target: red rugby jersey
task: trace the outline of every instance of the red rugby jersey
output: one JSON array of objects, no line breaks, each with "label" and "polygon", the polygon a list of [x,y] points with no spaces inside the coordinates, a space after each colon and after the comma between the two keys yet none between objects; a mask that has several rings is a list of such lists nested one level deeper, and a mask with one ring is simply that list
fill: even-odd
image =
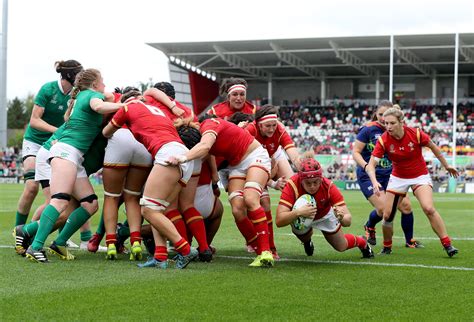
[{"label": "red rugby jersey", "polygon": [[280,145],[286,150],[295,146],[294,142],[286,131],[284,125],[279,122],[278,123],[276,130],[271,137],[262,136],[255,121],[247,125],[246,130],[259,141],[262,145],[268,152],[271,158],[276,151]]},{"label": "red rugby jersey", "polygon": [[[331,207],[345,204],[344,198],[339,190],[331,180],[323,177],[320,187],[317,192],[312,196],[315,198],[317,205],[317,214],[314,219],[319,219],[327,215],[331,208]],[[303,188],[298,173],[290,178],[282,191],[279,204],[292,209],[295,202],[300,196],[307,193]]]},{"label": "red rugby jersey", "polygon": [[385,153],[392,162],[392,175],[401,178],[409,179],[410,178],[415,178],[422,175],[428,174],[427,166],[422,154],[422,147],[427,145],[430,141],[430,137],[418,128],[411,128],[404,125],[404,136],[400,139],[396,139],[387,132],[380,136],[372,153],[372,155],[378,158],[382,158]]},{"label": "red rugby jersey", "polygon": [[[147,104],[160,108],[168,118],[169,118],[173,121],[177,119],[179,117],[172,113],[172,112],[167,106],[158,101],[154,98],[151,96],[146,95],[148,96],[144,96],[146,103]],[[198,121],[197,117],[194,113],[192,109],[185,105],[171,98],[169,99],[173,101],[177,104],[175,105],[183,110],[184,110],[184,117],[187,118],[192,117],[194,122]]]},{"label": "red rugby jersey", "polygon": [[153,157],[164,144],[171,142],[182,142],[171,120],[165,115],[161,109],[141,102],[129,104],[129,105],[118,110],[111,121],[114,126],[119,128],[126,124],[136,139],[136,140],[143,144]]},{"label": "red rugby jersey", "polygon": [[248,148],[254,140],[254,137],[248,132],[234,124],[222,119],[210,118],[201,123],[200,130],[203,137],[206,133],[211,133],[216,136],[216,140],[208,153],[217,157],[222,157],[229,162],[229,165],[234,166],[240,163]]},{"label": "red rugby jersey", "polygon": [[245,101],[243,108],[240,110],[236,110],[230,107],[229,101],[225,101],[217,104],[212,107],[208,112],[209,115],[215,115],[226,120],[235,113],[237,112],[241,112],[245,114],[254,114],[256,110],[256,106],[247,101]]}]

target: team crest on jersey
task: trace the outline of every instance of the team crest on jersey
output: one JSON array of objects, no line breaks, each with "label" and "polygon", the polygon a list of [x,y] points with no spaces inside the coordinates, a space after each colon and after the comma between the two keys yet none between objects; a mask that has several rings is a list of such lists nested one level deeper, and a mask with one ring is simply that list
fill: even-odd
[{"label": "team crest on jersey", "polygon": [[393,144],[391,144],[389,148],[389,152],[392,153],[396,152],[395,151],[395,148]]},{"label": "team crest on jersey", "polygon": [[408,146],[410,149],[410,151],[413,151],[414,149],[414,143],[412,142],[411,141],[408,145]]},{"label": "team crest on jersey", "polygon": [[50,102],[53,104],[57,104],[57,95],[55,94]]},{"label": "team crest on jersey", "polygon": [[60,106],[59,104],[58,109],[62,111],[64,108],[61,104]]}]

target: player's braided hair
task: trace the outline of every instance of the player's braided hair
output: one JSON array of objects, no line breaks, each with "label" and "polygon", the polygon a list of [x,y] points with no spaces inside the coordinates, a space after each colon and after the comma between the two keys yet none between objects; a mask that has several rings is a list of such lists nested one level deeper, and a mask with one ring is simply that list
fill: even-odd
[{"label": "player's braided hair", "polygon": [[174,99],[175,99],[175,91],[174,87],[171,83],[167,82],[159,82],[155,84],[154,85],[153,87],[163,92],[168,96]]},{"label": "player's braided hair", "polygon": [[247,83],[244,79],[240,78],[236,78],[232,77],[230,78],[226,78],[222,81],[220,86],[219,93],[221,96],[226,97],[228,93],[229,88],[234,85],[241,84],[245,86],[247,89],[248,85]]},{"label": "player's braided hair", "polygon": [[54,67],[55,65],[55,68],[56,72],[61,74],[61,78],[66,80],[67,81],[72,85],[74,85],[75,79],[77,74],[83,70],[83,67],[78,61],[74,60],[68,60],[64,61],[56,61]]},{"label": "player's braided hair", "polygon": [[194,127],[190,126],[182,126],[177,129],[180,137],[183,142],[188,149],[192,149],[195,145],[199,143],[201,139],[201,134],[199,130]]},{"label": "player's braided hair", "polygon": [[68,108],[65,113],[64,116],[65,121],[68,121],[71,114],[72,108],[78,95],[80,91],[85,90],[91,88],[96,81],[100,79],[101,75],[100,71],[96,69],[87,69],[83,70],[77,74],[75,79],[74,86],[71,92],[71,100],[69,101]]},{"label": "player's braided hair", "polygon": [[228,120],[228,121],[237,125],[241,122],[252,122],[254,119],[253,115],[247,114],[240,112],[235,112]]}]

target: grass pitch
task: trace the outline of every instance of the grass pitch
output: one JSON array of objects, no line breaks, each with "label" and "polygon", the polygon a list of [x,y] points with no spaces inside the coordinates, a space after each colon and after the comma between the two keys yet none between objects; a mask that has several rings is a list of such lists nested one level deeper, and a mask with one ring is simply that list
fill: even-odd
[{"label": "grass pitch", "polygon": [[[428,221],[415,201],[415,236],[426,245],[424,249],[405,249],[398,213],[395,225],[394,253],[389,256],[377,256],[372,260],[363,260],[357,248],[340,254],[330,247],[319,232],[314,234],[315,255],[307,258],[303,249],[288,227],[275,229],[275,239],[281,259],[272,269],[254,269],[247,267],[253,257],[245,251],[243,240],[233,222],[230,208],[226,206],[222,226],[213,243],[219,252],[212,263],[192,263],[184,270],[139,269],[125,255],[115,262],[106,261],[103,253],[92,254],[73,250],[78,259],[69,263],[52,257],[48,265],[33,263],[15,254],[11,232],[14,222],[17,201],[23,186],[3,184],[0,188],[0,297],[0,321],[35,320],[133,320],[302,320],[373,320],[474,321],[474,195],[450,194],[435,194],[435,204],[445,221],[453,243],[461,252],[453,258],[448,258],[430,227]],[[344,228],[345,232],[361,234],[370,208],[360,191],[343,191],[344,196],[353,216],[352,227]],[[99,216],[92,220],[92,230],[96,228]],[[274,192],[272,198],[273,205],[277,205],[278,197]],[[96,187],[98,195],[102,194],[102,187]],[[39,196],[35,205],[39,205],[43,199]],[[378,245],[374,249],[377,254],[382,247]],[[80,242],[77,233],[72,240]],[[222,197],[223,203],[227,205],[226,197]]]}]

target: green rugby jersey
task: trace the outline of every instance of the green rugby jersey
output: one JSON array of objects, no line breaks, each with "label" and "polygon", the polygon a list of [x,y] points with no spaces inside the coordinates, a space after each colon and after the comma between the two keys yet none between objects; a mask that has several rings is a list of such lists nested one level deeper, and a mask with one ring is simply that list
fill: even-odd
[{"label": "green rugby jersey", "polygon": [[90,104],[90,99],[97,98],[104,100],[105,96],[101,93],[89,89],[80,92],[77,97],[73,109],[72,113],[69,119],[65,124],[65,128],[58,140],[59,141],[71,145],[84,153],[88,151],[93,141],[102,130],[103,115],[98,113],[91,109]]},{"label": "green rugby jersey", "polygon": [[[67,104],[71,96],[63,93],[57,80],[43,85],[40,90],[36,95],[34,103],[45,110],[41,118],[47,123],[56,127],[61,126],[64,122],[64,115],[67,109]],[[42,145],[48,140],[52,133],[39,130],[32,128],[29,123],[23,139]]]}]

